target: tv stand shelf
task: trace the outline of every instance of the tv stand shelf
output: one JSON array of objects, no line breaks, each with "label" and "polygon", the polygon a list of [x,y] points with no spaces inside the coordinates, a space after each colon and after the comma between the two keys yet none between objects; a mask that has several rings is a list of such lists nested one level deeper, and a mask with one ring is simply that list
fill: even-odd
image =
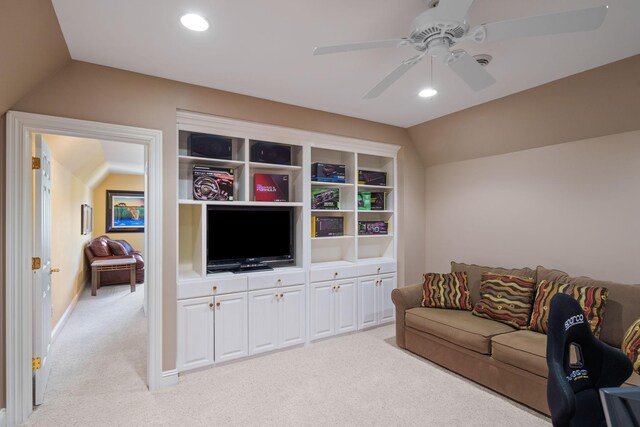
[{"label": "tv stand shelf", "polygon": [[[177,370],[182,372],[369,327],[393,321],[394,312],[390,297],[391,290],[396,286],[398,205],[397,200],[397,154],[399,146],[180,111],[177,115],[178,142],[177,221],[178,225],[177,260]],[[294,262],[288,266],[274,266],[272,270],[224,271],[209,273],[207,267],[208,214],[211,207],[254,210],[260,207],[286,207],[293,212]],[[195,201],[192,192],[194,164],[233,169],[233,200]],[[263,202],[255,200],[255,174],[288,175],[289,195],[287,202]],[[217,136],[210,140],[231,140],[231,153],[224,158],[206,158],[191,156],[189,150],[189,136],[195,132]],[[291,153],[291,164],[264,163],[252,158],[253,148],[262,142],[276,143]],[[311,216],[343,217],[344,235],[332,237],[311,237]],[[312,163],[345,165],[344,182],[311,181]],[[312,195],[320,188],[336,189],[340,209],[312,209]],[[382,210],[358,210],[359,192],[385,192],[385,204]],[[251,224],[229,227],[233,242],[249,245],[261,238]],[[359,221],[387,221],[389,234],[376,236],[358,235]],[[386,172],[387,182],[384,186],[358,184],[358,170]],[[202,151],[219,153],[224,152],[218,148]],[[225,263],[227,258],[216,258]]]}]

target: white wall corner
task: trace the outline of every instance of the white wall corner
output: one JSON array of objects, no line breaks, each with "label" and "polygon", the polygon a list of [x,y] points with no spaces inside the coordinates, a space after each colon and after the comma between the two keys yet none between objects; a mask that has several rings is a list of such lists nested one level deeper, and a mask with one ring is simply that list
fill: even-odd
[{"label": "white wall corner", "polygon": [[167,371],[163,371],[162,374],[160,388],[172,387],[178,384],[178,373],[177,369]]}]

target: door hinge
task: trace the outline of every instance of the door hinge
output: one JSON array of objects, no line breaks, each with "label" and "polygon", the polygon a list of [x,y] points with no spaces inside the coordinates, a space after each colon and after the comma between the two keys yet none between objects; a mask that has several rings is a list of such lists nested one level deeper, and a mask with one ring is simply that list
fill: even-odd
[{"label": "door hinge", "polygon": [[32,371],[36,371],[40,369],[41,367],[41,358],[39,357],[36,357],[32,358]]},{"label": "door hinge", "polygon": [[38,157],[32,157],[32,169],[40,169],[41,167],[41,159]]},{"label": "door hinge", "polygon": [[38,257],[33,257],[32,260],[32,270],[37,270],[41,268],[41,259]]}]

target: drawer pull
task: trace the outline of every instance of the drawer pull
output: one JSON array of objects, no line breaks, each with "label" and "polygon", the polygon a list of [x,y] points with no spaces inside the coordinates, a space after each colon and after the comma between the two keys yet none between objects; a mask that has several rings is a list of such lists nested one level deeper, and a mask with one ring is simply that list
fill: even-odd
[{"label": "drawer pull", "polygon": [[338,277],[339,272],[338,274],[338,272],[334,272],[334,278]]},{"label": "drawer pull", "polygon": [[340,285],[338,285],[337,287],[338,291],[340,289]]},{"label": "drawer pull", "polygon": [[282,293],[279,295],[282,300],[284,298],[284,294]]},{"label": "drawer pull", "polygon": [[217,292],[217,286],[213,286],[212,290],[213,290],[214,293]]},{"label": "drawer pull", "polygon": [[220,302],[216,302],[216,306],[218,309],[221,305],[221,303]]},{"label": "drawer pull", "polygon": [[212,308],[214,307],[214,304],[213,303],[209,303],[209,307]]},{"label": "drawer pull", "polygon": [[380,273],[381,268],[379,266],[377,269],[377,273]]}]

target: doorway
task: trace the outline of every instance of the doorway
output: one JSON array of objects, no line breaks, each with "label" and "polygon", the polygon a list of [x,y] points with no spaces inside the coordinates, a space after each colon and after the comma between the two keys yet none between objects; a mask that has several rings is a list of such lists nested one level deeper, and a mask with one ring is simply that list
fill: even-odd
[{"label": "doorway", "polygon": [[7,165],[6,182],[6,236],[5,259],[6,272],[7,368],[6,372],[7,392],[6,418],[8,427],[24,422],[32,412],[32,394],[33,290],[31,285],[33,248],[32,212],[33,204],[31,193],[33,184],[32,169],[33,148],[31,142],[34,134],[52,134],[141,145],[145,152],[146,231],[145,236],[145,282],[148,289],[147,315],[147,385],[151,391],[177,382],[177,375],[162,372],[162,277],[161,273],[162,243],[162,132],[155,130],[16,112],[8,112],[6,118],[7,135],[6,144]]}]

